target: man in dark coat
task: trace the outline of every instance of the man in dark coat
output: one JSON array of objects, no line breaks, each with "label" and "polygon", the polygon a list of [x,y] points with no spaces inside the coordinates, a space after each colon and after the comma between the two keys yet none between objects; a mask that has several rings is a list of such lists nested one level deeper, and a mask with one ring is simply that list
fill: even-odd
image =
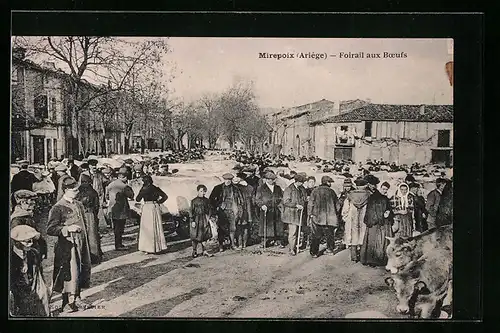
[{"label": "man in dark coat", "polygon": [[441,199],[437,209],[436,218],[436,227],[453,224],[453,185],[452,181],[447,181],[442,193]]},{"label": "man in dark coat", "polygon": [[427,222],[429,229],[437,227],[436,222],[437,211],[441,198],[441,196],[446,184],[446,180],[442,178],[438,178],[436,181],[436,187],[434,190],[430,191],[427,197],[426,205],[426,209],[428,213]]},{"label": "man in dark coat", "polygon": [[26,190],[33,191],[33,184],[40,181],[32,172],[28,171],[29,162],[27,160],[19,161],[20,167],[20,171],[12,177],[11,184],[11,191],[12,195],[11,197],[12,207],[16,205],[15,199],[13,194],[19,190]]},{"label": "man in dark coat", "polygon": [[334,182],[332,178],[328,176],[323,176],[321,180],[321,185],[312,191],[308,206],[308,212],[310,219],[310,223],[312,234],[310,253],[313,257],[317,258],[319,255],[319,248],[321,237],[326,234],[327,242],[327,249],[325,253],[330,254],[334,254],[335,240],[334,241],[335,230],[339,226],[338,219],[339,221],[337,208],[338,204],[338,199],[335,191],[331,188],[331,184]]},{"label": "man in dark coat", "polygon": [[428,230],[427,221],[426,223],[427,213],[425,200],[419,193],[420,185],[417,183],[410,183],[409,188],[410,192],[413,197],[414,208],[415,230],[421,233]]},{"label": "man in dark coat", "polygon": [[236,235],[238,239],[238,249],[245,249],[247,244],[249,232],[249,228],[252,223],[253,217],[252,219],[253,213],[254,202],[253,195],[254,191],[252,187],[243,179],[240,176],[245,176],[240,174],[240,175],[232,179],[233,183],[240,191],[242,195],[243,203],[243,213],[237,224]]},{"label": "man in dark coat", "polygon": [[269,245],[267,243],[278,245],[282,248],[284,248],[284,228],[282,218],[281,205],[283,197],[283,192],[280,186],[276,185],[275,183],[277,176],[271,171],[267,171],[264,175],[265,182],[257,188],[255,200],[256,206],[259,207],[260,226],[259,231],[259,235],[262,240],[262,247],[265,248]]},{"label": "man in dark coat", "polygon": [[298,174],[293,177],[295,181],[286,188],[283,194],[283,213],[282,217],[283,223],[288,224],[288,241],[291,255],[296,255],[296,245],[300,236],[298,232],[301,225],[306,222],[303,218],[304,208],[306,204],[307,196],[306,189],[302,186],[306,180],[303,175]]},{"label": "man in dark coat", "polygon": [[54,250],[53,290],[62,293],[62,312],[74,312],[82,309],[86,309],[88,305],[81,301],[80,295],[81,290],[90,286],[91,262],[89,249],[86,218],[83,205],[75,199],[78,193],[78,189],[77,182],[71,177],[65,180],[62,185],[63,196],[51,209],[49,213],[47,233],[49,235],[58,237]]},{"label": "man in dark coat", "polygon": [[68,169],[70,174],[72,178],[78,181],[80,176],[81,170],[79,167],[74,164],[74,160],[71,158],[69,159],[68,160]]},{"label": "man in dark coat", "polygon": [[216,214],[217,218],[218,232],[219,250],[220,252],[224,251],[224,240],[228,235],[230,239],[230,248],[234,250],[235,248],[235,240],[236,226],[239,219],[243,216],[244,206],[243,195],[239,189],[232,182],[234,175],[227,173],[222,176],[224,183],[215,186],[210,195],[209,200],[213,210]]},{"label": "man in dark coat", "polygon": [[364,223],[366,226],[366,230],[360,252],[360,261],[363,265],[376,266],[385,266],[387,262],[386,248],[390,242],[385,237],[392,237],[392,232],[393,216],[391,207],[391,203],[388,197],[380,193],[376,187],[379,182],[378,178],[370,174],[364,178],[368,184],[368,189],[371,193],[367,203],[364,219]]},{"label": "man in dark coat", "polygon": [[122,240],[126,221],[130,216],[130,208],[128,199],[134,199],[134,193],[131,187],[127,183],[127,170],[120,168],[118,175],[118,179],[115,180],[108,185],[105,190],[105,201],[107,205],[107,213],[108,217],[112,222],[115,241],[115,249],[119,251],[127,250],[128,248],[123,245]]}]

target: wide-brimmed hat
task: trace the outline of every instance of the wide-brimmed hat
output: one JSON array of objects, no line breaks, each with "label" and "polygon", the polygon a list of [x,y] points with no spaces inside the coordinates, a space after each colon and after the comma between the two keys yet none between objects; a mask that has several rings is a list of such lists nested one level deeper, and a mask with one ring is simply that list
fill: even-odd
[{"label": "wide-brimmed hat", "polygon": [[226,180],[232,180],[234,177],[232,174],[228,173],[225,174],[221,177]]},{"label": "wide-brimmed hat", "polygon": [[368,183],[365,178],[358,177],[358,178],[354,180],[354,184],[357,186],[364,186],[368,184]]},{"label": "wide-brimmed hat", "polygon": [[334,181],[330,176],[324,175],[326,176],[322,176],[321,181],[322,184],[333,183]]},{"label": "wide-brimmed hat", "polygon": [[377,177],[371,174],[369,174],[364,177],[364,178],[367,183],[373,185],[377,185],[380,181]]},{"label": "wide-brimmed hat", "polygon": [[33,228],[27,225],[19,225],[12,228],[11,233],[11,237],[13,240],[21,242],[22,241],[26,241],[30,239],[37,239],[40,237],[40,233],[38,232]]},{"label": "wide-brimmed hat", "polygon": [[36,193],[29,190],[22,189],[15,192],[14,195],[15,200],[17,201],[25,199],[36,198],[37,196],[37,194]]}]

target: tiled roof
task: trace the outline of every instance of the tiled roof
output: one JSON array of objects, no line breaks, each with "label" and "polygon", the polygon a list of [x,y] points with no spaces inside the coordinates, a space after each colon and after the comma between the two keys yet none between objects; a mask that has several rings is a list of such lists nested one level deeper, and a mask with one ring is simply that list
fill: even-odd
[{"label": "tiled roof", "polygon": [[398,105],[376,104],[369,104],[362,107],[346,113],[324,119],[322,122],[333,123],[355,122],[366,121],[402,121],[425,122],[453,122],[453,105],[424,105],[424,113],[420,113],[421,105]]}]

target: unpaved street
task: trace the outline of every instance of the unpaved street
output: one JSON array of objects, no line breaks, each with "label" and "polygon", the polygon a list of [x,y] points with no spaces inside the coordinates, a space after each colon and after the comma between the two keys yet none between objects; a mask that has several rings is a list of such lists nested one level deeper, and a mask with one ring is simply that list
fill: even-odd
[{"label": "unpaved street", "polygon": [[[384,277],[388,275],[383,268],[371,268],[350,261],[347,249],[332,256],[323,255],[314,260],[305,250],[294,257],[288,255],[286,249],[270,248],[263,252],[254,245],[243,251],[227,251],[219,254],[215,245],[211,244],[212,257],[191,259],[191,244],[189,239],[180,239],[175,233],[167,237],[169,248],[166,254],[148,255],[137,251],[138,226],[129,222],[124,235],[124,243],[131,248],[124,252],[114,251],[112,231],[108,230],[103,232],[102,242],[104,254],[103,263],[92,268],[92,287],[83,292],[84,301],[94,304],[94,308],[71,314],[59,314],[57,310],[61,303],[60,295],[53,295],[52,304],[56,316],[87,317],[206,317],[319,318],[342,318],[349,313],[365,311],[377,311],[391,318],[402,317],[395,312],[396,296],[384,283]],[[171,178],[166,191],[175,202],[179,196],[190,197],[195,187],[188,179],[198,173],[213,178],[225,170],[229,170],[234,163],[230,161],[206,161],[200,164],[175,166],[181,168],[177,180]],[[53,250],[51,246],[49,256],[45,263],[45,274],[47,281],[51,281]],[[179,180],[180,187],[176,188],[172,184]],[[49,244],[54,243],[54,237],[49,237]],[[302,169],[311,169],[306,165],[301,165]]]}]

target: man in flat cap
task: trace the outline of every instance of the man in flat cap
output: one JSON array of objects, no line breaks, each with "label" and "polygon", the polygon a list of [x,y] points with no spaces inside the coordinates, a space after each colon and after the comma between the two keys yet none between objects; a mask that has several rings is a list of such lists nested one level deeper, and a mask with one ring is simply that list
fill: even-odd
[{"label": "man in flat cap", "polygon": [[48,289],[43,278],[42,265],[42,256],[35,245],[40,238],[40,233],[30,226],[26,225],[17,225],[11,229],[10,266],[10,291],[11,301],[10,312],[12,316],[45,317],[50,315]]},{"label": "man in flat cap", "polygon": [[78,192],[78,183],[71,177],[64,180],[62,184],[63,196],[51,209],[49,213],[47,233],[52,236],[57,236],[54,252],[53,291],[62,293],[62,312],[74,312],[82,309],[86,309],[88,305],[81,301],[80,294],[81,290],[90,286],[91,262],[88,240],[87,225],[83,204],[76,200]]},{"label": "man in flat cap", "polygon": [[216,214],[217,218],[218,232],[219,250],[220,252],[224,251],[224,240],[228,235],[230,239],[230,249],[236,249],[235,240],[236,226],[238,221],[243,215],[245,205],[244,201],[244,197],[240,190],[232,181],[234,177],[231,173],[227,173],[222,176],[224,181],[222,184],[216,185],[209,196],[209,200],[213,210]]},{"label": "man in flat cap", "polygon": [[321,237],[326,234],[327,242],[327,249],[325,253],[330,254],[334,254],[335,242],[335,229],[339,226],[338,210],[337,212],[338,200],[337,195],[331,186],[334,181],[330,176],[323,176],[321,179],[321,185],[314,189],[311,195],[308,205],[308,212],[310,220],[311,232],[311,237],[310,254],[314,257],[319,257],[319,248]]},{"label": "man in flat cap", "polygon": [[435,225],[438,227],[445,225],[449,225],[453,224],[453,184],[451,180],[445,179],[445,185],[442,191],[438,206],[436,213]]},{"label": "man in flat cap", "polygon": [[282,211],[281,211],[283,196],[283,191],[280,186],[276,185],[276,175],[271,171],[267,171],[264,175],[264,183],[257,188],[255,202],[259,209],[260,224],[259,235],[262,240],[262,247],[265,248],[269,245],[278,245],[282,248],[284,248],[284,226],[282,220]]},{"label": "man in flat cap", "polygon": [[12,206],[15,206],[15,199],[13,194],[17,191],[22,189],[26,190],[33,191],[33,184],[38,182],[42,179],[37,178],[37,176],[33,173],[28,170],[29,162],[26,160],[19,161],[20,171],[12,177],[11,184],[11,190],[12,196],[11,198],[12,202]]},{"label": "man in flat cap", "polygon": [[291,255],[297,255],[297,244],[299,236],[299,226],[305,223],[303,213],[307,198],[307,194],[303,185],[307,178],[300,174],[296,174],[294,177],[294,182],[286,188],[283,194],[283,213],[282,217],[283,223],[288,224],[288,241]]},{"label": "man in flat cap", "polygon": [[105,190],[105,201],[107,204],[107,214],[112,223],[115,237],[115,249],[121,251],[128,249],[122,244],[122,234],[123,236],[126,221],[130,216],[130,208],[128,199],[134,199],[134,193],[132,189],[128,184],[127,175],[128,175],[127,170],[121,168],[118,173],[118,179],[115,180],[108,185]]},{"label": "man in flat cap", "polygon": [[55,171],[57,174],[58,178],[57,185],[56,189],[57,193],[56,201],[59,201],[62,197],[64,193],[63,194],[62,186],[63,182],[72,177],[67,173],[68,169],[63,163],[61,163],[55,167]]},{"label": "man in flat cap", "polygon": [[436,178],[436,188],[429,192],[427,196],[426,204],[426,208],[428,212],[427,222],[429,229],[437,227],[436,222],[437,211],[440,203],[441,197],[445,188],[447,181],[443,178]]},{"label": "man in flat cap", "polygon": [[[19,225],[25,225],[29,226],[33,228],[38,232],[40,232],[40,226],[38,221],[36,221],[34,216],[35,202],[37,198],[37,194],[31,191],[27,190],[19,190],[14,193],[16,204],[13,212],[10,217],[11,221],[11,229]],[[41,237],[35,241],[35,246],[43,259],[47,257],[47,244],[45,240]]]},{"label": "man in flat cap", "polygon": [[365,216],[363,221],[366,226],[365,236],[360,251],[360,262],[364,265],[368,265],[373,267],[378,266],[385,266],[387,263],[386,249],[390,242],[385,237],[392,237],[392,233],[393,217],[391,203],[388,197],[378,191],[377,186],[379,182],[378,178],[370,174],[364,178],[368,184],[368,189],[371,193],[367,203]]},{"label": "man in flat cap", "polygon": [[355,188],[349,192],[343,206],[342,213],[342,217],[345,222],[344,243],[350,250],[351,256],[351,260],[357,262],[360,260],[360,249],[363,242],[366,230],[366,226],[364,222],[368,200],[371,194],[371,193],[367,188],[367,181],[360,177],[354,180]]}]

